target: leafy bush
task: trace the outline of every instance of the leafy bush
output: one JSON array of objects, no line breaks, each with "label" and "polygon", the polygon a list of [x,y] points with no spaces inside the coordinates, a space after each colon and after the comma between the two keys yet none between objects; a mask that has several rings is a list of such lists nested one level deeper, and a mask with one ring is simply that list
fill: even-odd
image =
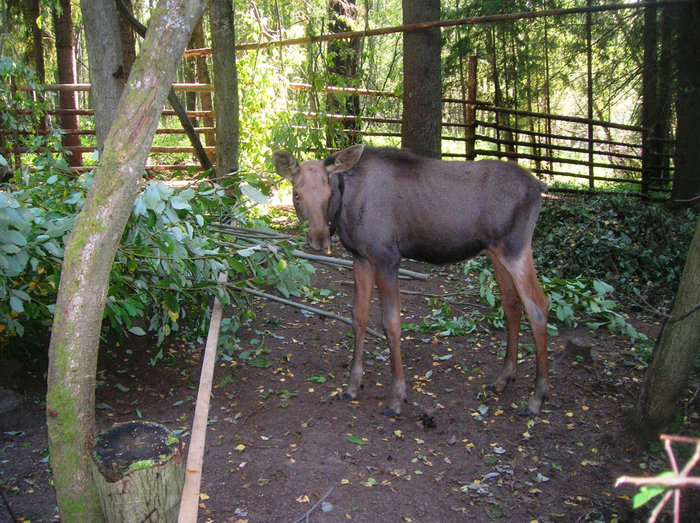
[{"label": "leafy bush", "polygon": [[614,293],[630,307],[639,302],[638,295],[657,308],[668,308],[676,292],[695,225],[695,214],[690,210],[673,212],[658,204],[636,200],[628,197],[607,195],[584,199],[548,200],[542,209],[533,241],[533,249],[539,273],[548,277],[568,280],[578,278],[586,280],[601,280],[614,286]]},{"label": "leafy bush", "polygon": [[[569,279],[556,278],[540,275],[540,283],[550,302],[550,320],[555,318],[564,325],[575,326],[582,322],[594,329],[605,327],[612,331],[627,335],[633,340],[646,338],[644,334],[637,332],[633,326],[627,322],[620,306],[610,295],[613,290],[612,286],[600,280],[581,277]],[[489,315],[478,311],[471,313],[478,319],[483,320],[497,328],[504,327],[504,312],[499,291],[486,257],[481,257],[464,263],[462,271],[466,274],[476,274],[479,282],[478,292],[481,299],[494,309]],[[548,324],[549,334],[556,334],[557,330],[556,325]]]},{"label": "leafy bush", "polygon": [[[224,214],[244,227],[264,227],[264,223],[251,219],[245,206],[229,199],[222,188],[205,181],[198,186],[176,191],[161,182],[149,182],[137,198],[113,265],[105,313],[105,333],[144,335],[147,331],[155,335],[159,344],[170,334],[183,328],[191,330],[192,338],[207,331],[211,297],[215,294],[224,304],[237,303],[241,319],[228,323],[231,329],[237,328],[249,313],[241,289],[247,285],[271,284],[287,295],[300,293],[313,269],[306,263],[299,263],[280,249],[271,252],[261,249],[231,249],[223,247],[211,224]],[[0,190],[0,347],[8,345],[8,341],[24,336],[25,357],[46,344],[45,336],[26,336],[28,332],[39,334],[49,332],[59,280],[64,247],[91,182],[91,175],[76,179],[51,174],[39,183],[16,190]],[[227,287],[216,285],[217,274],[225,269],[233,279]]]}]

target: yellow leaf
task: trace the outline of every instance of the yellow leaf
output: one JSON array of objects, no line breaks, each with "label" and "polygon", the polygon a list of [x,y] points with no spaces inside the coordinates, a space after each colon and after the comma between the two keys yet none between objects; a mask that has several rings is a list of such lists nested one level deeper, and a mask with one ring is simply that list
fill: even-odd
[{"label": "yellow leaf", "polygon": [[241,452],[241,451],[245,450],[246,446],[243,444],[238,444],[240,445],[236,446],[234,450]]},{"label": "yellow leaf", "polygon": [[342,479],[341,480],[341,484],[348,484],[351,482],[348,479],[344,478]]},{"label": "yellow leaf", "polygon": [[200,500],[205,501],[205,500],[209,499],[209,497],[208,495],[204,493],[201,493],[199,494]]},{"label": "yellow leaf", "polygon": [[304,495],[306,494],[302,495],[297,498],[296,499],[297,502],[302,503],[309,503],[310,500],[309,499],[308,495]]}]

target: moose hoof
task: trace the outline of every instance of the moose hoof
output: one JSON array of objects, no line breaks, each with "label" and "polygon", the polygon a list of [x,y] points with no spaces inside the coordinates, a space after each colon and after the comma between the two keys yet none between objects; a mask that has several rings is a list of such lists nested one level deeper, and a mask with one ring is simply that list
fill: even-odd
[{"label": "moose hoof", "polygon": [[383,415],[389,417],[394,417],[399,415],[401,410],[397,411],[389,407],[386,407],[382,412]]},{"label": "moose hoof", "polygon": [[519,412],[519,415],[523,417],[532,417],[536,415],[537,415],[537,413],[532,411],[529,407],[525,407],[524,409]]},{"label": "moose hoof", "polygon": [[351,401],[357,399],[356,396],[354,396],[347,392],[344,392],[340,397],[342,400],[347,401]]},{"label": "moose hoof", "polygon": [[527,406],[519,414],[524,417],[531,417],[540,414],[541,409],[546,399],[546,395],[540,399],[536,399],[535,397],[531,397],[529,401]]}]

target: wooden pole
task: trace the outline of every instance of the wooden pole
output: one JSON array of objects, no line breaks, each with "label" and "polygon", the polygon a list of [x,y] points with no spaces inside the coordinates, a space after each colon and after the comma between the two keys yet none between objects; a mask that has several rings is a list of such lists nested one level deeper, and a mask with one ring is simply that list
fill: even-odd
[{"label": "wooden pole", "polygon": [[[189,450],[186,465],[185,483],[183,488],[178,519],[178,523],[197,523],[197,518],[200,487],[210,399],[219,333],[222,316],[222,304],[215,298],[203,360]],[[219,285],[224,285],[228,279],[226,273],[220,273],[218,280]]]}]

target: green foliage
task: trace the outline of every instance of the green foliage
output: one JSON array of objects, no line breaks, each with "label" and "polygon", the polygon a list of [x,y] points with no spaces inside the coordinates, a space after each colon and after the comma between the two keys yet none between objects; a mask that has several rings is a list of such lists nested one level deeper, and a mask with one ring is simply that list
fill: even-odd
[{"label": "green foliage", "polygon": [[619,301],[624,301],[629,306],[639,302],[641,297],[657,308],[668,308],[675,295],[694,230],[696,217],[692,211],[672,212],[661,205],[621,196],[606,195],[585,199],[555,201],[547,200],[542,209],[533,240],[533,250],[539,273],[552,278],[593,280],[597,279],[613,284]]},{"label": "green foliage", "polygon": [[[228,198],[222,188],[207,182],[181,190],[175,190],[160,182],[149,182],[136,200],[112,269],[105,313],[104,334],[135,335],[154,334],[159,345],[171,333],[186,329],[193,338],[207,331],[212,296],[217,296],[224,305],[237,304],[238,315],[227,324],[227,340],[235,343],[235,330],[251,316],[240,288],[249,285],[272,285],[285,295],[297,295],[308,282],[308,275],[313,270],[306,262],[298,263],[283,248],[270,253],[261,249],[230,250],[221,246],[211,224],[224,214],[245,227],[261,227],[265,224],[251,218],[247,207]],[[78,211],[84,201],[91,179],[90,175],[77,179],[51,174],[36,184],[13,190],[0,190],[0,346],[8,346],[11,339],[24,336],[23,346],[27,357],[44,345],[52,320],[64,248]],[[233,281],[227,286],[216,285],[217,274],[227,270]]]},{"label": "green foliage", "polygon": [[[45,116],[49,101],[49,97],[38,82],[34,71],[23,63],[12,58],[9,53],[5,56],[3,47],[9,45],[6,40],[0,38],[0,50],[3,54],[0,58],[0,125],[3,129],[17,132],[0,135],[0,146],[24,150],[22,161],[24,165],[24,169],[18,169],[14,172],[15,180],[19,181],[22,176],[31,177],[28,166],[42,171],[48,168],[58,172],[68,172],[68,166],[61,152],[61,130],[51,129],[41,135],[38,131]],[[7,158],[0,156],[0,173],[14,171]],[[25,85],[35,90],[35,96],[31,96],[27,91],[17,89],[16,85]]]}]

